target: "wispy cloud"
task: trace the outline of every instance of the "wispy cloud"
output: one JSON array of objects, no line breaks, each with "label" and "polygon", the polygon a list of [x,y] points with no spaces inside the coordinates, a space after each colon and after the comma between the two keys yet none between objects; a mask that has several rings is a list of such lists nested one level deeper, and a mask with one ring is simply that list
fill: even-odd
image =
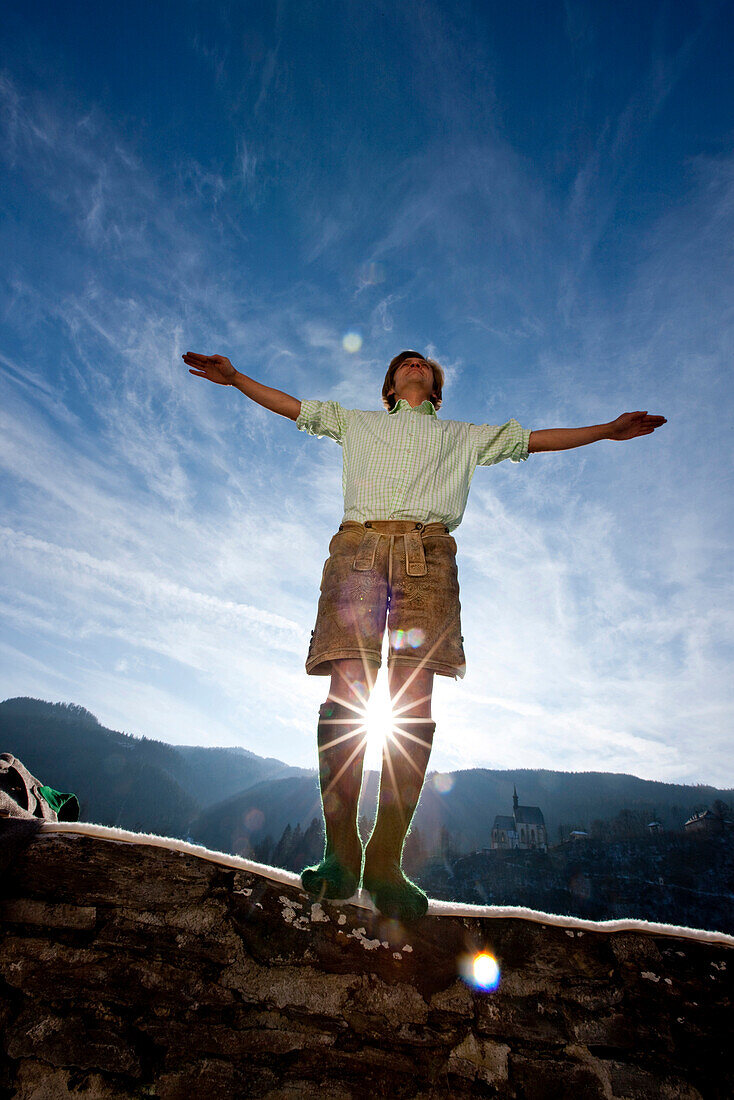
[{"label": "wispy cloud", "polygon": [[[192,129],[185,147],[155,150],[92,99],[4,72],[0,78],[3,165],[24,224],[2,227],[13,270],[4,274],[0,449],[6,517],[0,578],[4,612],[5,694],[60,695],[88,706],[112,725],[177,740],[217,739],[313,765],[315,718],[327,681],[306,678],[303,666],[327,544],[341,517],[341,451],[332,441],[311,439],[236,393],[190,377],[179,356],[188,349],[228,354],[241,371],[300,398],[333,398],[350,407],[377,408],[387,362],[400,347],[418,345],[446,366],[443,418],[499,423],[513,415],[530,428],[604,422],[627,408],[648,407],[669,417],[660,434],[477,471],[458,543],[468,677],[459,685],[437,677],[435,766],[537,766],[630,771],[649,776],[729,782],[732,642],[730,458],[722,429],[731,406],[731,241],[734,237],[734,175],[730,156],[681,153],[687,182],[662,211],[628,228],[619,200],[698,51],[706,49],[706,20],[668,53],[656,42],[615,103],[592,103],[599,136],[555,175],[508,123],[501,65],[480,14],[460,19],[429,3],[407,13],[389,4],[341,12],[353,51],[345,68],[343,41],[317,83],[294,39],[315,43],[316,10],[278,11],[247,38],[236,19],[189,33],[195,57],[215,78],[196,91],[223,126],[215,135]],[[595,28],[568,4],[566,34],[583,63],[595,42]],[[624,264],[607,266],[602,245],[610,233],[623,244]],[[359,353],[346,354],[341,340],[353,328],[365,337]],[[172,120],[187,133],[186,109],[171,99]],[[378,81],[371,53],[388,58]],[[322,94],[333,104],[329,117],[318,114]],[[386,17],[394,43],[377,35]]]}]

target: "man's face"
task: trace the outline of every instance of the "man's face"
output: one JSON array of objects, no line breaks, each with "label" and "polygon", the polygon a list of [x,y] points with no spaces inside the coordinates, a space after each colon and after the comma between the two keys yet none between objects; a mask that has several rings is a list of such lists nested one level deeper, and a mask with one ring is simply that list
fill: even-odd
[{"label": "man's face", "polygon": [[433,371],[429,364],[419,357],[415,357],[404,360],[395,372],[392,392],[398,401],[407,384],[413,387],[420,385],[425,393],[425,398],[429,399],[433,393],[434,381]]}]

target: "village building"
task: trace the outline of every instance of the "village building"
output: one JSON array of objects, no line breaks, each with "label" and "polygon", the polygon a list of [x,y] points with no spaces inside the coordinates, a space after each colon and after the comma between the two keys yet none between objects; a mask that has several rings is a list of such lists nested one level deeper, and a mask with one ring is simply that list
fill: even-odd
[{"label": "village building", "polygon": [[721,817],[708,809],[705,811],[696,813],[685,822],[684,829],[687,833],[703,833],[708,834],[721,832],[723,828],[723,822]]},{"label": "village building", "polygon": [[513,815],[496,815],[491,834],[491,848],[494,850],[511,849],[547,851],[547,834],[543,814],[538,806],[520,806],[516,786],[513,795]]}]

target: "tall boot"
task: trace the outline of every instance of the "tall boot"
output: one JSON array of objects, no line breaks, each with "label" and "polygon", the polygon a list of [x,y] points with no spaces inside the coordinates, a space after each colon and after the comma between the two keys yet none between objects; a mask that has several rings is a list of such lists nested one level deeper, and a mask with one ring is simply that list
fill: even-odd
[{"label": "tall boot", "polygon": [[330,698],[320,707],[318,730],[319,774],[325,829],[325,850],[323,858],[317,866],[305,868],[301,875],[302,886],[307,892],[320,898],[343,899],[351,897],[357,890],[361,873],[362,849],[357,822],[359,799],[362,781],[366,734],[364,716],[354,709]]},{"label": "tall boot", "polygon": [[427,719],[403,719],[394,728],[384,745],[378,809],[375,825],[365,851],[363,886],[369,891],[378,910],[388,917],[404,921],[414,920],[426,914],[428,903],[425,893],[402,872],[401,863],[404,843],[421,793],[432,745],[435,723]]}]

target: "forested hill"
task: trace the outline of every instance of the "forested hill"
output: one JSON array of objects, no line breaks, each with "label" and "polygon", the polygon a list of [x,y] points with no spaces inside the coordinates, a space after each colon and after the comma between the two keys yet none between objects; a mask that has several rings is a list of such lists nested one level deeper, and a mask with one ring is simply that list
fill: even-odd
[{"label": "forested hill", "polygon": [[0,752],[9,752],[19,758],[42,782],[60,790],[73,791],[80,799],[82,819],[103,824],[182,837],[187,835],[190,822],[207,806],[271,777],[305,774],[302,770],[239,748],[212,748],[193,746],[177,746],[112,730],[101,725],[96,717],[81,706],[21,697],[0,702]]},{"label": "forested hill", "polygon": [[[306,830],[315,816],[320,817],[320,801],[315,770],[300,769],[241,749],[176,746],[107,729],[84,707],[19,697],[0,703],[0,751],[17,755],[43,783],[78,794],[83,820],[194,839],[213,848],[250,854],[269,835],[275,843],[288,825]],[[529,769],[504,770],[474,769],[428,776],[415,822],[428,849],[438,846],[442,834],[448,833],[453,849],[461,853],[488,846],[495,814],[511,814],[513,788],[516,784],[521,804],[541,807],[552,845],[573,828],[584,828],[603,838],[609,830],[617,837],[640,831],[654,814],[667,830],[679,830],[694,810],[734,801],[733,790],[655,782],[613,773],[568,773]],[[378,778],[371,772],[364,785],[361,813],[372,816],[376,800]]]},{"label": "forested hill", "polygon": [[[554,845],[574,828],[587,829],[601,839],[643,834],[653,814],[666,830],[679,831],[694,809],[712,806],[718,799],[730,806],[734,792],[707,786],[689,786],[648,781],[633,776],[608,773],[570,773],[523,769],[502,771],[473,769],[443,774],[429,773],[413,823],[427,852],[434,852],[447,840],[453,853],[468,852],[490,846],[492,825],[496,814],[511,814],[513,790],[516,785],[521,805],[539,805],[545,817],[549,843]],[[192,825],[192,836],[199,842],[214,849],[266,856],[267,847],[261,847],[268,836],[275,843],[288,825],[305,831],[321,810],[316,773],[265,781],[206,809]],[[359,812],[371,821],[375,811],[378,785],[376,773],[366,775]],[[242,847],[246,834],[250,847]]]},{"label": "forested hill", "polygon": [[679,830],[695,810],[707,808],[719,800],[731,806],[734,792],[705,785],[687,785],[648,780],[625,774],[598,772],[565,772],[535,769],[492,770],[486,769],[470,769],[433,778],[431,794],[426,793],[422,826],[429,834],[444,826],[454,838],[458,850],[467,851],[489,845],[489,834],[496,813],[511,815],[513,788],[517,788],[520,804],[539,806],[544,815],[550,845],[567,838],[572,829],[584,829],[607,839],[610,830],[622,836],[637,832],[654,817],[668,830]]}]

